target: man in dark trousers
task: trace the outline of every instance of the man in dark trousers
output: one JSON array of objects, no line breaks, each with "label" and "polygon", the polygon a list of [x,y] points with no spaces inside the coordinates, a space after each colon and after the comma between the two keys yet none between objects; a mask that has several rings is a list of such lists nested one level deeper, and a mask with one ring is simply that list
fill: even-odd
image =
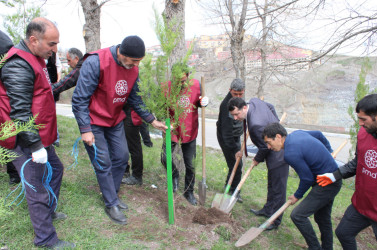
[{"label": "man in dark trousers", "polygon": [[[271,123],[279,122],[275,109],[272,105],[257,98],[250,99],[248,105],[242,98],[236,97],[229,100],[229,111],[235,120],[246,120],[250,138],[253,143],[258,149],[258,151],[253,160],[255,166],[266,160],[266,163],[268,171],[268,189],[266,205],[260,210],[251,209],[250,211],[258,216],[270,217],[274,213],[286,202],[286,190],[289,166],[283,159],[284,151],[278,152],[274,152],[268,149],[266,144],[263,139],[262,135],[264,127]],[[283,214],[275,221],[275,222],[268,227],[267,230],[277,229],[281,222]],[[242,156],[242,152],[238,151],[236,157]]]},{"label": "man in dark trousers", "polygon": [[142,179],[143,175],[143,154],[140,135],[140,127],[143,122],[141,118],[130,106],[131,105],[125,104],[124,110],[126,114],[126,118],[124,120],[124,125],[128,148],[131,155],[131,170],[130,165],[128,163],[125,171],[125,178],[122,179],[122,183],[129,185],[142,185],[143,181]]},{"label": "man in dark trousers", "polygon": [[377,155],[377,94],[366,95],[357,105],[356,110],[360,127],[357,138],[357,146],[354,159],[349,162],[335,171],[326,173],[323,175],[317,175],[317,181],[320,185],[325,187],[344,178],[348,178],[356,175],[355,187],[355,191],[352,197],[351,202],[339,224],[335,232],[344,250],[358,249],[355,238],[359,232],[368,227],[372,226],[376,240],[377,238]]},{"label": "man in dark trousers", "polygon": [[50,195],[42,182],[47,170],[47,160],[51,165],[53,171],[49,185],[58,199],[63,175],[63,166],[52,145],[57,137],[57,128],[55,104],[51,89],[51,83],[47,71],[45,60],[57,51],[57,45],[59,41],[59,33],[55,25],[50,21],[44,18],[35,18],[28,25],[26,29],[26,38],[17,45],[9,50],[7,61],[1,69],[0,96],[0,123],[16,119],[22,122],[28,122],[30,118],[37,116],[35,123],[44,125],[33,131],[23,132],[4,141],[0,141],[1,146],[12,150],[19,156],[12,162],[19,173],[26,160],[32,159],[25,167],[23,173],[27,181],[34,186],[35,191],[26,185],[25,193],[31,221],[35,232],[34,244],[39,247],[62,248],[76,247],[74,243],[59,240],[53,224],[53,220],[67,217],[62,213],[54,212],[57,204],[54,200],[51,205]]},{"label": "man in dark trousers", "polygon": [[126,102],[147,122],[158,129],[163,130],[167,128],[164,124],[156,120],[154,116],[143,108],[144,104],[138,93],[138,78],[139,72],[138,65],[145,55],[145,46],[143,40],[137,36],[128,36],[118,45],[96,51],[88,54],[80,70],[80,75],[72,99],[72,109],[78,124],[82,138],[91,161],[95,169],[96,175],[105,205],[105,212],[113,222],[124,225],[128,222],[121,210],[128,210],[127,205],[119,199],[118,193],[129,157],[129,152],[126,140],[123,121],[126,116],[122,108]]},{"label": "man in dark trousers", "polygon": [[[293,210],[291,214],[291,219],[304,237],[309,249],[333,249],[333,237],[331,215],[332,208],[334,200],[342,185],[342,181],[340,180],[326,187],[318,186],[315,177],[324,173],[334,171],[338,168],[337,164],[331,154],[332,150],[330,144],[320,131],[307,131],[297,130],[288,135],[284,127],[278,123],[274,123],[265,127],[263,133],[263,137],[268,146],[268,148],[276,152],[284,152],[284,159],[296,172],[301,180],[295,193],[288,197],[292,205],[302,198],[307,191],[311,188],[308,194]],[[309,218],[314,213],[314,219],[317,224],[320,231],[322,244],[320,244]]]},{"label": "man in dark trousers", "polygon": [[[235,78],[232,82],[228,93],[222,102],[220,106],[218,120],[216,124],[217,126],[217,137],[218,141],[227,163],[228,169],[228,174],[225,182],[225,186],[227,184],[234,167],[236,160],[235,156],[237,152],[241,150],[240,136],[244,133],[242,121],[232,119],[234,118],[229,114],[228,104],[229,100],[233,97],[238,97],[242,98],[244,94],[245,90],[245,83],[241,79]],[[238,166],[233,179],[230,190],[230,193],[233,193],[239,183],[241,179],[242,173],[242,159],[241,159]],[[242,203],[242,199],[239,194],[237,201]]]},{"label": "man in dark trousers", "polygon": [[[172,130],[171,141],[172,152],[180,146],[182,150],[183,158],[186,171],[185,178],[185,185],[184,196],[191,205],[197,205],[197,201],[193,193],[194,192],[195,176],[195,168],[193,164],[193,160],[196,155],[196,139],[198,132],[198,128],[199,124],[198,119],[198,107],[206,107],[209,101],[207,96],[201,97],[201,89],[200,82],[195,79],[189,79],[190,70],[188,66],[177,63],[172,66],[172,70],[173,72],[175,67],[183,67],[183,76],[177,84],[181,84],[181,91],[179,94],[181,97],[180,104],[187,114],[185,118],[179,120],[179,124],[184,124],[185,131],[183,130],[183,126],[179,125]],[[172,163],[173,191],[174,192],[178,191],[179,171],[173,160]],[[161,155],[161,161],[165,168],[167,167],[167,160],[165,143],[163,143],[163,147]],[[174,116],[174,111],[170,110],[172,116]],[[169,86],[171,86],[172,82],[169,82]]]}]

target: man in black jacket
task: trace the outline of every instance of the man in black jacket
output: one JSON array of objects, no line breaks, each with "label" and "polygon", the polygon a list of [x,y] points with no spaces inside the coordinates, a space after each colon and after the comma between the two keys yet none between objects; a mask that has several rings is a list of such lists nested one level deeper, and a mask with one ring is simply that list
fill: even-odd
[{"label": "man in black jacket", "polygon": [[[218,120],[216,124],[217,126],[217,138],[227,163],[228,169],[228,173],[225,184],[226,185],[228,181],[233,170],[234,166],[236,162],[235,154],[241,149],[240,138],[243,132],[243,123],[240,121],[234,120],[232,116],[229,114],[228,105],[229,100],[233,97],[243,97],[245,90],[245,83],[240,79],[237,78],[232,81],[229,91],[227,95],[222,102],[220,106]],[[242,160],[241,160],[236,171],[233,181],[231,185],[230,192],[233,193],[239,183],[241,179],[242,173]],[[237,201],[242,203],[242,199],[240,194]]]},{"label": "man in black jacket", "polygon": [[[44,125],[32,131],[22,132],[16,136],[0,142],[1,145],[13,150],[18,156],[13,162],[19,173],[23,164],[31,158],[24,168],[24,176],[35,189],[35,191],[26,185],[25,193],[29,212],[35,235],[34,244],[40,247],[56,248],[75,247],[75,244],[59,240],[52,222],[55,219],[59,219],[67,217],[62,213],[54,212],[59,195],[63,172],[63,165],[58,157],[52,144],[56,139],[56,111],[46,65],[44,60],[50,57],[53,52],[57,53],[57,45],[59,41],[59,33],[56,27],[51,21],[41,17],[31,20],[26,29],[26,38],[8,52],[8,58],[1,70],[0,95],[0,112],[1,110],[0,123],[16,119],[22,122],[28,122],[30,118],[36,117],[35,123]],[[50,195],[42,182],[47,170],[47,160],[53,169],[49,185],[56,197],[51,203]]]}]

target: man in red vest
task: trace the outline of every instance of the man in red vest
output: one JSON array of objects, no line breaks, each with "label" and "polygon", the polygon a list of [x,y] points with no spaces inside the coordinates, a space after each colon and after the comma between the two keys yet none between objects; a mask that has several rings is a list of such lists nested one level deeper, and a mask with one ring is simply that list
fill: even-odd
[{"label": "man in red vest", "polygon": [[75,247],[76,244],[59,240],[53,225],[53,220],[66,218],[66,214],[55,212],[56,202],[50,203],[50,195],[42,182],[47,170],[47,161],[51,164],[53,171],[49,184],[58,200],[63,173],[63,165],[56,154],[52,145],[57,136],[56,110],[45,60],[57,51],[57,45],[59,41],[59,33],[55,25],[50,21],[44,18],[35,18],[28,25],[26,29],[26,38],[17,45],[9,50],[7,61],[1,69],[0,94],[0,124],[10,120],[18,120],[22,122],[28,122],[30,118],[36,117],[35,124],[44,124],[40,128],[33,131],[23,132],[4,141],[0,141],[0,145],[11,150],[19,156],[13,162],[19,174],[24,163],[31,158],[33,159],[25,165],[23,173],[26,180],[35,187],[35,191],[25,184],[25,193],[31,221],[35,232],[34,245],[51,248],[62,248]]},{"label": "man in red vest", "polygon": [[157,129],[164,130],[168,127],[156,120],[152,114],[143,109],[144,104],[138,93],[138,76],[139,72],[138,65],[145,55],[145,46],[143,40],[137,36],[127,36],[121,44],[89,53],[81,68],[79,78],[72,99],[72,109],[78,124],[83,142],[94,167],[105,204],[105,211],[111,220],[122,225],[127,224],[127,219],[121,210],[128,210],[127,205],[119,199],[118,193],[129,157],[129,152],[125,135],[123,120],[127,117],[123,110],[126,101],[140,117]]},{"label": "man in red vest", "polygon": [[371,94],[360,100],[356,107],[356,112],[358,117],[360,128],[357,138],[357,145],[355,154],[355,158],[334,172],[317,176],[317,182],[322,186],[326,186],[342,178],[348,178],[356,175],[355,184],[355,191],[352,197],[352,203],[347,209],[335,232],[344,249],[358,249],[355,238],[357,234],[365,228],[371,225],[377,240],[377,148],[377,94]]},{"label": "man in red vest", "polygon": [[[191,79],[191,84],[186,84],[189,76],[189,69],[186,65],[178,64],[179,63],[173,65],[173,72],[175,67],[183,67],[184,74],[178,84],[182,84],[180,104],[185,109],[186,117],[178,122],[180,124],[184,124],[185,131],[182,126],[176,127],[172,132],[171,141],[172,139],[172,151],[179,146],[179,141],[182,150],[183,158],[186,170],[184,196],[190,204],[194,205],[198,204],[193,193],[195,181],[195,169],[192,161],[196,154],[196,139],[198,132],[198,107],[204,107],[208,105],[208,96],[201,97],[201,89],[200,82],[195,79]],[[172,163],[173,191],[174,192],[178,191],[179,172],[173,160]],[[161,162],[166,167],[166,148],[164,143],[163,146],[163,150],[161,156]],[[173,118],[174,115],[174,111],[171,110],[170,113]]]}]

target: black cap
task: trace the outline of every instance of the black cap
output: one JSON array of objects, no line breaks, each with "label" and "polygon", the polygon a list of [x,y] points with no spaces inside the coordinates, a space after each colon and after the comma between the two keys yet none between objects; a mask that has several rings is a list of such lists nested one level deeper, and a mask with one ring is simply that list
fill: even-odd
[{"label": "black cap", "polygon": [[140,37],[136,36],[127,36],[122,42],[119,48],[119,51],[122,55],[133,58],[141,58],[145,56],[145,46],[143,41]]},{"label": "black cap", "polygon": [[0,29],[0,56],[8,52],[11,47],[13,46],[13,42],[11,40],[8,36],[8,35],[3,32]]}]

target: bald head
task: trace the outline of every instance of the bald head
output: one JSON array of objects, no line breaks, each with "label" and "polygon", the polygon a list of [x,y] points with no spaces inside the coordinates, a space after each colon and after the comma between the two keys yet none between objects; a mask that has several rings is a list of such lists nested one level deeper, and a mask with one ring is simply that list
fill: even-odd
[{"label": "bald head", "polygon": [[57,45],[59,42],[59,33],[57,28],[54,23],[47,19],[42,17],[37,17],[32,20],[28,25],[26,29],[26,35],[25,42],[28,47],[33,55],[41,57],[47,59],[51,56],[53,52],[57,53]]}]

